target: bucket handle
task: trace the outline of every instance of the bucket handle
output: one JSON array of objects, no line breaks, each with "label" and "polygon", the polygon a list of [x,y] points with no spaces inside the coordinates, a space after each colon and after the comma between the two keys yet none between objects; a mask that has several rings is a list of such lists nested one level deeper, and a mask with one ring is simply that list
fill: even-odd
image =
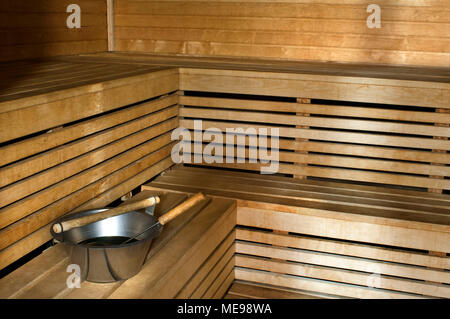
[{"label": "bucket handle", "polygon": [[186,200],[168,212],[158,218],[159,224],[164,225],[178,216],[186,211],[190,208],[194,206],[201,201],[205,199],[205,196],[200,192],[199,192]]},{"label": "bucket handle", "polygon": [[83,226],[95,222],[108,218],[123,214],[128,212],[145,208],[159,203],[160,199],[158,196],[153,196],[146,199],[131,203],[122,205],[115,208],[105,210],[99,213],[59,222],[54,224],[52,227],[54,233],[60,233],[64,231],[67,231],[73,228]]}]

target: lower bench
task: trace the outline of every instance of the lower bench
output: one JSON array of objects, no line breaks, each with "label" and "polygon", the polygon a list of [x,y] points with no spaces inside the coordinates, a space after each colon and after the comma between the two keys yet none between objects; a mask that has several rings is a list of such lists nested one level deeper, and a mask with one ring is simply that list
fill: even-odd
[{"label": "lower bench", "polygon": [[[136,276],[124,281],[103,284],[86,282],[82,282],[80,288],[68,288],[66,283],[70,273],[66,272],[69,261],[63,246],[59,244],[48,249],[42,254],[2,279],[0,281],[0,298],[219,298],[223,297],[234,279],[234,245],[235,237],[234,228],[236,221],[236,206],[233,200],[214,198],[207,198],[170,223],[166,225],[162,233],[153,242],[146,261],[141,270]],[[183,201],[188,197],[184,194],[155,192],[162,198],[155,211],[156,216],[164,213]],[[129,201],[141,199],[156,193],[146,191],[136,195]]]},{"label": "lower bench", "polygon": [[399,298],[450,297],[450,257],[449,196],[393,189],[287,178],[213,169],[177,166],[142,188],[152,190],[167,190],[193,193],[200,191],[211,196],[237,199],[236,255],[234,272],[236,280],[302,291],[308,294],[317,293],[333,297],[356,298]]}]

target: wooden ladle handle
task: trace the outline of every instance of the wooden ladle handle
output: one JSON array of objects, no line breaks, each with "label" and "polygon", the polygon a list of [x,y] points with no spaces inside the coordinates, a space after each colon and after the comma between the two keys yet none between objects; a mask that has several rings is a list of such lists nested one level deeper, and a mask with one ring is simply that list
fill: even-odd
[{"label": "wooden ladle handle", "polygon": [[200,192],[199,192],[174,208],[167,213],[161,216],[160,216],[158,220],[161,225],[164,225],[175,218],[189,209],[201,201],[205,199],[205,196]]},{"label": "wooden ladle handle", "polygon": [[122,214],[132,211],[142,209],[159,203],[160,199],[158,196],[152,196],[152,197],[142,200],[128,204],[123,205],[97,213],[89,215],[74,219],[69,220],[54,224],[52,228],[55,233],[60,233],[63,231],[67,231],[73,228],[83,226],[95,222]]}]

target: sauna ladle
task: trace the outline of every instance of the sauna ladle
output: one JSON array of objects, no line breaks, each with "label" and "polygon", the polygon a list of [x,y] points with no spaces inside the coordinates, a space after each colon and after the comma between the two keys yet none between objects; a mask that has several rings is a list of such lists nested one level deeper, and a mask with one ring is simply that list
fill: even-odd
[{"label": "sauna ladle", "polygon": [[94,214],[64,221],[54,224],[52,228],[55,233],[60,233],[64,231],[67,231],[73,228],[79,227],[95,222],[108,218],[123,214],[128,212],[145,208],[159,203],[161,199],[157,196],[153,196],[143,200],[123,205]]},{"label": "sauna ladle", "polygon": [[200,192],[199,192],[186,200],[182,203],[178,205],[167,213],[159,217],[156,223],[148,227],[138,234],[137,234],[121,243],[121,245],[125,244],[140,236],[154,227],[161,227],[178,216],[186,211],[204,199],[206,197]]}]

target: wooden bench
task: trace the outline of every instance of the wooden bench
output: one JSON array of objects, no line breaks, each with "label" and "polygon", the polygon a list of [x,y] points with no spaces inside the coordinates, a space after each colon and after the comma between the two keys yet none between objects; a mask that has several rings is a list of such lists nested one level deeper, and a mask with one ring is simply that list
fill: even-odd
[{"label": "wooden bench", "polygon": [[164,173],[154,181],[142,187],[148,190],[165,190],[194,193],[200,191],[211,196],[237,199],[237,224],[236,233],[235,278],[239,280],[299,290],[307,294],[320,293],[349,298],[397,298],[450,297],[450,259],[448,255],[450,248],[450,200],[448,196],[414,191],[398,190],[377,187],[305,180],[274,176],[265,176],[249,173],[190,167],[176,167]]},{"label": "wooden bench", "polygon": [[[163,231],[153,242],[143,268],[137,275],[127,280],[105,284],[82,282],[80,288],[68,288],[66,282],[70,273],[66,271],[69,261],[63,245],[59,244],[48,249],[27,264],[0,280],[0,298],[63,298],[67,299],[78,298],[222,298],[234,279],[234,233],[236,206],[234,201],[215,198],[207,198],[164,227]],[[161,202],[156,206],[155,217],[163,214],[186,199],[186,194],[153,192],[145,191],[133,197],[129,201],[138,200],[156,194],[161,197]]]},{"label": "wooden bench", "polygon": [[176,69],[151,66],[109,64],[105,61],[99,62],[88,62],[76,61],[69,58],[55,59],[48,60],[26,61],[0,65],[1,73],[7,75],[0,84],[0,269],[4,268],[50,240],[49,226],[56,218],[72,211],[104,206],[121,197],[173,164],[170,158],[170,131],[178,126],[178,96],[173,94],[178,88],[178,75]]},{"label": "wooden bench", "polygon": [[[404,263],[402,257],[423,260],[410,265],[440,269],[426,271],[425,284],[398,289],[416,296],[424,289],[424,295],[437,297],[445,295],[448,282],[436,274],[447,273],[448,237],[450,138],[450,71],[446,68],[397,67],[328,63],[311,63],[262,60],[175,57],[119,53],[96,54],[8,64],[0,66],[10,77],[0,85],[0,270],[50,240],[49,225],[58,217],[72,211],[105,206],[136,189],[173,165],[170,155],[173,144],[170,132],[179,125],[193,132],[195,120],[203,120],[203,131],[208,128],[279,129],[279,150],[273,153],[280,159],[278,176],[248,177],[266,190],[278,189],[280,193],[267,209],[266,192],[256,192],[248,201],[259,205],[246,207],[249,226],[266,229],[267,225],[259,225],[265,218],[278,220],[279,208],[294,223],[297,212],[312,214],[303,228],[289,228],[289,222],[272,229],[289,238],[291,233],[346,241],[344,247],[365,247],[370,243],[400,248],[401,254],[388,262]],[[258,172],[263,165],[248,161],[254,159],[249,147],[250,134],[224,150],[243,150],[243,164],[198,163],[197,165],[236,170],[228,180],[240,177],[241,172]],[[327,291],[333,276],[347,276],[354,286],[363,284],[366,277],[350,272],[330,273],[325,285],[314,283],[308,291]],[[382,294],[377,290],[339,290],[337,296],[405,296],[401,293]],[[238,198],[245,189],[228,190],[219,189],[212,195]],[[206,146],[210,141],[201,135],[192,140]],[[398,286],[390,280],[386,289]],[[386,254],[386,250],[375,250],[369,251]],[[250,188],[260,189],[254,185],[242,183]],[[181,183],[177,191],[189,186]],[[357,257],[372,259],[370,254]],[[357,241],[357,246],[346,244]],[[411,237],[412,228],[417,236]]]}]

